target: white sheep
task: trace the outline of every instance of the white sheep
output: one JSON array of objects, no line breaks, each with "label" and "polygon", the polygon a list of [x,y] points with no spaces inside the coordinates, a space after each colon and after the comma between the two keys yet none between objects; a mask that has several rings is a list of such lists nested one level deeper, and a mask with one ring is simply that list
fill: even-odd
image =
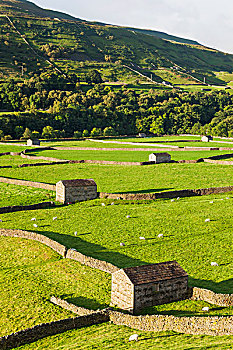
[{"label": "white sheep", "polygon": [[209,311],[209,307],[204,307],[203,306],[202,311],[207,312]]},{"label": "white sheep", "polygon": [[38,227],[37,224],[33,224],[33,225],[36,229]]},{"label": "white sheep", "polygon": [[163,234],[160,234],[156,237],[161,238],[163,237]]},{"label": "white sheep", "polygon": [[121,242],[120,245],[121,246],[125,246],[125,243]]},{"label": "white sheep", "polygon": [[211,262],[211,266],[219,266],[217,262]]},{"label": "white sheep", "polygon": [[129,341],[138,341],[138,334],[134,334],[129,337]]},{"label": "white sheep", "polygon": [[208,219],[205,219],[205,222],[210,222],[210,221],[209,217]]},{"label": "white sheep", "polygon": [[104,207],[105,205],[105,203],[100,204]]},{"label": "white sheep", "polygon": [[145,240],[145,237],[141,236],[138,238],[141,240]]},{"label": "white sheep", "polygon": [[53,221],[57,220],[57,217],[53,217]]},{"label": "white sheep", "polygon": [[126,218],[130,218],[130,215],[127,215]]},{"label": "white sheep", "polygon": [[31,221],[36,221],[36,218],[32,218]]},{"label": "white sheep", "polygon": [[74,235],[77,236],[77,231],[76,232],[75,230]]}]

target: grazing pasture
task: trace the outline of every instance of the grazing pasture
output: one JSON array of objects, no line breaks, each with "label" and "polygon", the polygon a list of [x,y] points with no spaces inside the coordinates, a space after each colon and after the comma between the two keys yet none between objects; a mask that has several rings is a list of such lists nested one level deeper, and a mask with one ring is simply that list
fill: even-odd
[{"label": "grazing pasture", "polygon": [[136,193],[146,193],[173,190],[203,188],[233,185],[233,167],[225,165],[201,163],[193,164],[172,164],[164,164],[145,166],[131,166],[84,164],[66,164],[38,167],[19,168],[7,169],[0,169],[0,176],[4,176],[12,178],[42,182],[53,184],[61,180],[80,179],[84,179],[93,178],[97,184],[98,191],[102,192],[121,193],[127,193],[131,192]]}]

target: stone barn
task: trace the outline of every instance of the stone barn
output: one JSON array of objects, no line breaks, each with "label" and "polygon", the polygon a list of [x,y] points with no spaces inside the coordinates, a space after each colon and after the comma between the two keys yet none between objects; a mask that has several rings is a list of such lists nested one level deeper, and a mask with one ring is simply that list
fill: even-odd
[{"label": "stone barn", "polygon": [[78,202],[95,199],[97,198],[97,186],[94,180],[92,179],[77,179],[75,180],[63,180],[59,181],[56,185],[56,200],[63,203],[71,203]]},{"label": "stone barn", "polygon": [[34,140],[28,139],[27,142],[27,146],[40,146],[40,140],[36,139]]},{"label": "stone barn", "polygon": [[188,298],[188,275],[175,260],[170,262],[166,262],[136,267],[131,267],[118,270],[112,274],[112,282],[111,305],[116,306],[133,314],[146,307],[169,303],[186,299]]},{"label": "stone barn", "polygon": [[202,137],[201,140],[203,142],[208,142],[213,140],[213,137],[211,136],[206,136],[206,135]]},{"label": "stone barn", "polygon": [[149,161],[152,161],[156,163],[156,164],[163,163],[169,163],[171,160],[171,155],[165,152],[163,153],[153,153],[149,155]]}]

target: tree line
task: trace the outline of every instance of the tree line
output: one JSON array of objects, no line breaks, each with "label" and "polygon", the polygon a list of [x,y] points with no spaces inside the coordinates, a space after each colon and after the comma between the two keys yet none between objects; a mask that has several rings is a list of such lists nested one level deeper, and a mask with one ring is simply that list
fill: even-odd
[{"label": "tree line", "polygon": [[81,137],[105,135],[105,136],[134,134],[140,132],[149,133],[157,135],[185,133],[202,134],[209,134],[219,136],[233,136],[233,96],[226,91],[198,92],[187,92],[176,90],[162,90],[152,89],[146,92],[136,92],[132,89],[125,87],[117,89],[101,84],[101,76],[95,71],[89,72],[87,78],[90,85],[80,85],[78,78],[75,74],[65,76],[49,71],[35,76],[24,82],[7,81],[0,84],[0,138],[19,139],[29,135],[33,137]]}]

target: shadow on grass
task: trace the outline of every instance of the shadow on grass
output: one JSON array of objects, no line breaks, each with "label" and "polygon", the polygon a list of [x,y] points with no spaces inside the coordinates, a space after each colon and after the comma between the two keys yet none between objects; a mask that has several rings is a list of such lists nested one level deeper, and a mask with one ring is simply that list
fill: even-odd
[{"label": "shadow on grass", "polygon": [[92,310],[103,309],[109,306],[108,304],[101,303],[94,299],[87,298],[82,296],[77,297],[67,296],[69,297],[61,296],[61,298],[66,300],[68,302],[80,307],[83,307]]},{"label": "shadow on grass", "polygon": [[[97,259],[106,261],[115,265],[120,268],[136,266],[148,264],[148,263],[141,260],[132,258],[124,254],[109,250],[102,246],[97,244],[88,242],[84,240],[79,236],[75,237],[69,235],[61,234],[49,231],[45,231],[41,232],[37,231],[37,233],[41,233],[50,238],[64,245],[68,248],[74,248],[79,252],[83,254]],[[121,247],[123,250],[128,247]],[[89,235],[91,233],[85,233],[85,234]],[[114,245],[113,249],[117,248]],[[119,244],[120,246],[120,241]]]},{"label": "shadow on grass", "polygon": [[113,194],[119,194],[117,193],[126,194],[137,194],[146,193],[144,194],[149,193],[153,193],[167,191],[174,190],[174,188],[162,188],[158,189],[149,189],[143,190],[133,191],[129,191],[121,192],[123,191],[113,192]]},{"label": "shadow on grass", "polygon": [[219,282],[218,283],[210,280],[202,280],[189,277],[189,284],[190,286],[202,288],[210,290],[216,293],[231,294],[233,293],[233,278],[231,278],[231,279]]}]

